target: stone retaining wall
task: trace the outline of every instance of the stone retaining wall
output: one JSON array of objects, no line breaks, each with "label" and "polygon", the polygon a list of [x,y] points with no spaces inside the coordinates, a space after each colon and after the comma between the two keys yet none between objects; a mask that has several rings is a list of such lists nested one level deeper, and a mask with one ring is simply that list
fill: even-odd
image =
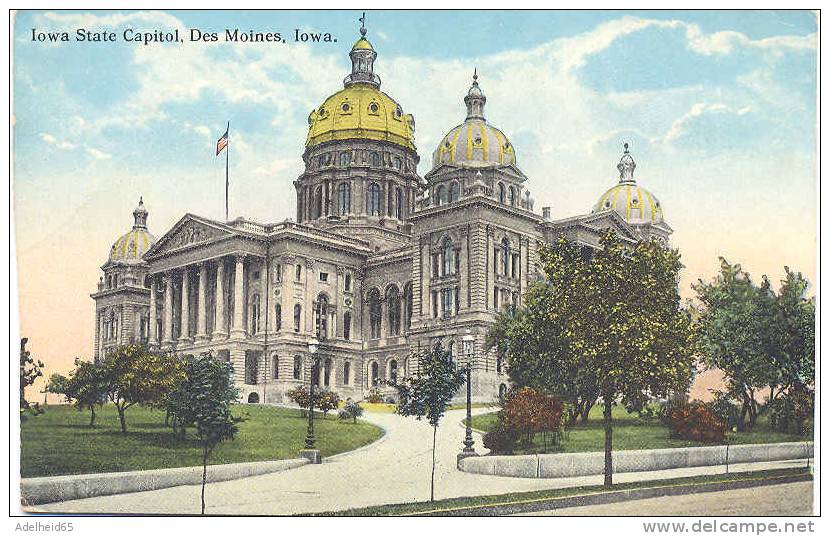
[{"label": "stone retaining wall", "polygon": [[[793,442],[789,443],[777,443],[640,450],[626,450],[613,452],[612,460],[614,473],[653,471],[683,468],[743,463],[805,459],[813,457],[813,442]],[[604,452],[587,452],[583,453],[570,453],[504,456],[484,456],[463,458],[458,461],[459,470],[480,474],[529,478],[560,478],[599,475],[604,473]]]},{"label": "stone retaining wall", "polygon": [[[199,466],[153,470],[27,478],[21,479],[21,500],[24,505],[33,505],[107,495],[153,490],[177,486],[201,484],[203,467]],[[269,461],[215,465],[209,465],[207,469],[207,482],[217,482],[282,471],[308,464],[307,458]]]}]

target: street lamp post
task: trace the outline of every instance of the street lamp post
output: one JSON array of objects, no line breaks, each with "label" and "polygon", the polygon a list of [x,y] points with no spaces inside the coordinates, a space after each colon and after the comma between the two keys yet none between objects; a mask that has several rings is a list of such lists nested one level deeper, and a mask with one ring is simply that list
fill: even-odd
[{"label": "street lamp post", "polygon": [[319,343],[317,339],[311,339],[308,343],[308,350],[311,361],[311,366],[309,376],[308,411],[308,416],[307,435],[305,441],[305,449],[300,451],[300,456],[309,459],[311,463],[319,464],[321,461],[320,451],[314,448],[315,444],[313,425],[313,410],[314,406],[313,385],[313,380],[314,365],[317,359],[315,355],[317,351]]},{"label": "street lamp post", "polygon": [[464,447],[462,451],[458,456],[459,461],[464,458],[477,455],[474,448],[474,441],[472,436],[471,393],[471,373],[473,358],[473,352],[474,338],[467,329],[467,333],[462,338],[463,347],[467,358],[466,371],[466,423],[465,438],[463,442]]}]

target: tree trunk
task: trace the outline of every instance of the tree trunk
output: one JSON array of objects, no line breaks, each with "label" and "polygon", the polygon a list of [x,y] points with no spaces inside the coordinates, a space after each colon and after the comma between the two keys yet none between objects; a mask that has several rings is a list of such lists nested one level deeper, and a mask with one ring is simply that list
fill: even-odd
[{"label": "tree trunk", "polygon": [[95,421],[96,417],[94,404],[93,406],[90,406],[91,414],[90,422],[89,426],[92,428],[96,427],[95,426]]},{"label": "tree trunk", "polygon": [[436,437],[437,431],[437,425],[433,425],[433,436],[432,459],[431,487],[430,494],[430,502],[434,502],[434,485],[435,463]]},{"label": "tree trunk", "polygon": [[581,418],[581,422],[584,424],[588,422],[590,410],[591,410],[595,402],[593,401],[586,401],[583,407],[582,412],[580,416]]},{"label": "tree trunk", "polygon": [[125,412],[126,408],[125,408],[120,405],[116,405],[118,413],[121,429],[123,435],[127,435],[127,430],[125,418]]},{"label": "tree trunk", "polygon": [[613,472],[612,461],[612,399],[610,395],[604,395],[604,419],[605,441],[604,487],[611,487],[613,483],[612,472]]},{"label": "tree trunk", "polygon": [[207,465],[208,453],[208,449],[206,445],[203,450],[203,473],[202,477],[201,498],[201,514],[204,515],[205,513],[205,497],[206,477]]}]

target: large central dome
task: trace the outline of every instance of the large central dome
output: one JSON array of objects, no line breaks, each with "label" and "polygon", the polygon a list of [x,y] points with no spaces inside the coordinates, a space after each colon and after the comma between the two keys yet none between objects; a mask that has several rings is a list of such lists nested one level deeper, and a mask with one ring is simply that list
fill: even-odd
[{"label": "large central dome", "polygon": [[377,55],[369,41],[362,35],[354,45],[350,53],[352,64],[352,72],[344,81],[344,88],[326,99],[323,103],[310,113],[308,118],[309,128],[306,144],[307,149],[328,141],[351,139],[365,139],[389,142],[415,151],[414,134],[414,119],[412,115],[404,113],[402,107],[388,95],[380,90],[380,78],[373,73],[373,63]]},{"label": "large central dome", "polygon": [[450,130],[443,138],[433,154],[433,170],[444,164],[473,167],[516,164],[515,150],[505,134],[500,130],[487,122],[483,112],[486,99],[477,82],[477,74],[473,75],[473,83],[464,100],[467,108],[467,116],[464,122]]}]

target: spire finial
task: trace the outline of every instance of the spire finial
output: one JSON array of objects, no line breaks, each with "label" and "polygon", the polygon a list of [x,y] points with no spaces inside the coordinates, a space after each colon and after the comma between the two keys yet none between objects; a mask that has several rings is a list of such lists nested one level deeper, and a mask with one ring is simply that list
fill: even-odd
[{"label": "spire finial", "polygon": [[143,201],[143,196],[140,196],[140,200],[138,205],[133,212],[134,218],[134,228],[146,228],[146,224],[148,213],[144,206]]},{"label": "spire finial", "polygon": [[478,79],[477,72],[477,67],[474,67],[473,82],[474,84],[477,83],[477,77]]},{"label": "spire finial", "polygon": [[623,146],[624,148],[624,154],[629,154],[629,144],[628,142],[624,142]]},{"label": "spire finial", "polygon": [[633,158],[630,154],[628,142],[624,142],[623,146],[624,148],[624,153],[620,161],[617,165],[617,168],[620,173],[620,183],[631,183],[635,182],[634,175],[634,171],[636,167],[636,164]]},{"label": "spire finial", "polygon": [[365,12],[362,12],[362,16],[357,20],[359,20],[361,24],[360,31],[361,36],[365,38],[367,31],[365,27]]}]

